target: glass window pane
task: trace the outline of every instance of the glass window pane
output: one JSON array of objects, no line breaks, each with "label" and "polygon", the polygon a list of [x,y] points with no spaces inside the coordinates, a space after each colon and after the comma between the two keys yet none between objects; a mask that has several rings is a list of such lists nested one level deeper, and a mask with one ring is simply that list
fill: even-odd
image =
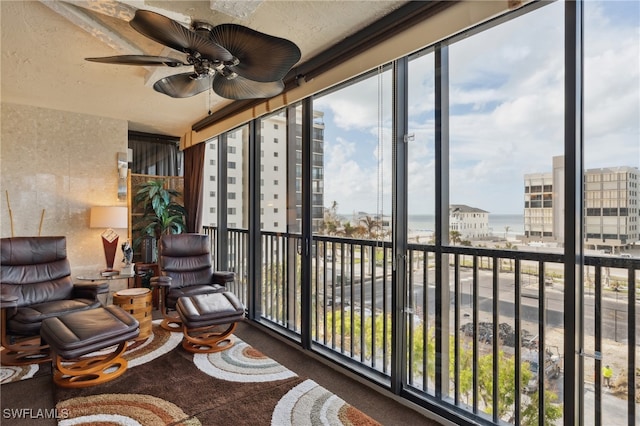
[{"label": "glass window pane", "polygon": [[261,210],[260,221],[263,231],[286,232],[287,194],[287,144],[276,143],[277,139],[286,140],[287,134],[287,121],[286,110],[284,109],[273,114],[260,118],[260,131],[261,139],[260,150],[265,154],[260,158],[261,166],[260,178],[265,184],[260,187],[261,195]]},{"label": "glass window pane", "polygon": [[233,199],[227,199],[227,224],[228,228],[247,229],[248,215],[248,208],[246,199],[247,195],[247,190],[245,187],[247,182],[248,166],[248,151],[249,127],[246,125],[227,133],[227,193],[234,193],[238,195]]},{"label": "glass window pane", "polygon": [[314,97],[314,120],[323,125],[313,130],[322,131],[324,144],[322,155],[314,154],[312,161],[314,168],[314,196],[322,194],[322,205],[314,203],[314,218],[320,219],[314,225],[314,249],[315,257],[313,285],[315,311],[313,337],[317,341],[383,372],[389,372],[390,358],[389,336],[390,328],[390,250],[381,243],[390,240],[392,155],[391,145],[392,107],[392,71],[388,67],[362,77],[333,91]]},{"label": "glass window pane", "polygon": [[[336,212],[339,220],[338,229],[319,229],[318,234],[334,234],[339,233],[345,236],[357,236],[374,239],[389,239],[391,207],[391,112],[391,69],[369,76],[339,90],[314,98],[314,110],[323,112],[324,130],[324,191],[325,208]],[[320,157],[313,161],[320,163]]]},{"label": "glass window pane", "polygon": [[435,213],[435,128],[434,53],[425,52],[411,58],[409,62],[409,91],[408,95],[409,133],[411,137],[407,145],[408,159],[408,241],[410,249],[408,260],[411,273],[408,274],[409,302],[412,309],[412,319],[409,323],[408,371],[409,375],[407,379],[411,385],[435,395],[434,379],[435,339],[435,297],[434,293],[435,271],[434,254],[422,246],[434,244]]},{"label": "glass window pane", "polygon": [[[499,239],[502,243],[524,241],[526,210],[522,202],[530,199],[525,189],[528,174],[543,175],[532,183],[540,195],[543,185],[551,185],[543,178],[552,171],[553,157],[563,155],[564,118],[563,113],[564,80],[562,38],[563,40],[562,4],[542,8],[455,43],[450,48],[450,178],[450,204],[487,212],[487,219],[479,223],[459,223],[459,238],[475,245],[484,240]],[[561,241],[563,234],[554,234],[550,239]],[[541,200],[536,208],[543,208]]]},{"label": "glass window pane", "polygon": [[[585,295],[584,299],[585,353],[601,353],[602,359],[598,361],[591,357],[585,357],[585,420],[600,416],[601,424],[634,424],[634,419],[629,418],[628,399],[629,338],[633,335],[638,336],[640,317],[637,302],[632,299],[628,290],[635,285],[637,295],[640,267],[640,5],[637,1],[589,1],[584,3],[584,162],[585,166],[584,221],[584,241],[587,260],[595,259],[584,268]],[[638,378],[636,374],[636,424],[640,422],[640,405],[638,401]],[[613,267],[612,263],[621,258],[628,264],[626,268]],[[628,316],[630,304],[636,303],[636,317]],[[640,358],[640,350],[636,339],[635,353],[636,369]],[[629,282],[629,271],[634,271],[637,283]]]},{"label": "glass window pane", "polygon": [[[537,401],[540,383],[544,390],[546,423],[555,424],[562,415],[557,404],[562,404],[561,375],[557,367],[561,362],[565,335],[563,314],[564,292],[561,263],[545,262],[536,255],[538,251],[561,253],[564,236],[564,48],[564,3],[558,2],[537,9],[479,33],[461,39],[449,46],[449,112],[450,116],[449,183],[449,245],[488,248],[504,251],[489,256],[459,255],[449,275],[452,289],[457,288],[460,304],[456,316],[464,332],[460,334],[458,353],[450,353],[460,362],[457,389],[460,405],[476,407],[485,417],[512,423],[515,393],[521,393],[521,423],[538,424]],[[523,344],[516,353],[513,335],[520,327],[520,334],[536,342]],[[544,380],[536,379],[533,365],[545,364]],[[520,369],[522,384],[504,379],[513,376],[516,367]],[[467,381],[470,368],[478,373],[477,384]],[[498,380],[498,399],[494,401],[494,377]],[[515,303],[521,305],[520,318],[515,318]],[[520,263],[521,276],[516,276],[516,262]],[[516,300],[516,286],[521,297]]]},{"label": "glass window pane", "polygon": [[409,92],[408,96],[409,112],[409,133],[411,140],[407,147],[408,153],[408,204],[409,216],[408,221],[409,241],[424,244],[433,244],[435,200],[435,158],[434,145],[435,133],[434,122],[435,118],[434,61],[434,53],[426,53],[412,58],[409,63]]},{"label": "glass window pane", "polygon": [[203,213],[202,222],[205,227],[217,227],[217,195],[218,191],[217,184],[217,172],[218,138],[216,137],[206,142],[207,146],[205,152],[203,187]]}]

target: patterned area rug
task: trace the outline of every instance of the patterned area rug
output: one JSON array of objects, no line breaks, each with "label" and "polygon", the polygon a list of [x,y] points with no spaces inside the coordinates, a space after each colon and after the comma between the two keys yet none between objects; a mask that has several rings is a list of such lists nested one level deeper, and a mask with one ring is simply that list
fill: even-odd
[{"label": "patterned area rug", "polygon": [[[59,422],[59,426],[76,425],[278,425],[377,425],[378,423],[313,381],[298,376],[233,335],[235,345],[228,350],[214,354],[189,354],[180,345],[182,334],[165,331],[154,321],[153,334],[147,340],[132,344],[125,354],[130,367],[124,375],[110,382],[83,389],[65,389],[56,387],[54,396],[58,413],[65,413],[65,418]],[[2,382],[27,379],[39,374],[38,367],[24,368],[2,367]]]}]

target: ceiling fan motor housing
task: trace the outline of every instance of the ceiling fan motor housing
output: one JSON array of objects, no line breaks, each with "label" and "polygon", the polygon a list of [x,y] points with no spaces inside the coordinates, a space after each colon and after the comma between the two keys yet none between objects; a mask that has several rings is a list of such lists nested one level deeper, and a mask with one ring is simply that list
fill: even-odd
[{"label": "ceiling fan motor housing", "polygon": [[[231,70],[228,66],[235,66],[240,63],[239,59],[234,56],[231,61],[226,61],[212,60],[202,57],[199,52],[189,53],[188,62],[194,65],[194,70],[198,77],[199,78],[214,75],[216,72],[220,75],[228,79],[233,79],[237,77],[237,73]],[[209,40],[212,40],[211,34],[214,28],[215,27],[207,22],[195,20],[191,25],[193,30],[199,35]]]}]

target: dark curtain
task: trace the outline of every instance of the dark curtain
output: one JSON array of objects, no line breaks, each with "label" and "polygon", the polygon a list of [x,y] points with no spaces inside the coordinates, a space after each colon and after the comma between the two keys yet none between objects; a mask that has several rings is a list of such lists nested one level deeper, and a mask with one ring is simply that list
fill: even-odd
[{"label": "dark curtain", "polygon": [[204,162],[206,143],[199,143],[189,148],[184,151],[185,166],[184,181],[184,198],[186,213],[186,220],[187,232],[201,232],[201,227],[203,211],[203,201],[202,197],[204,166]]},{"label": "dark curtain", "polygon": [[133,156],[131,168],[132,173],[138,174],[162,176],[181,176],[183,172],[183,154],[179,149],[179,143],[180,139],[172,136],[157,135],[131,131],[130,130],[128,146],[133,152]]}]

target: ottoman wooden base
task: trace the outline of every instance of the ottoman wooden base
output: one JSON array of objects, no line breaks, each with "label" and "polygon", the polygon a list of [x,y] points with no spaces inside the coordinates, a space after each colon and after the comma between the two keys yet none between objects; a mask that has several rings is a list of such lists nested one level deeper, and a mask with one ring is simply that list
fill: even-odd
[{"label": "ottoman wooden base", "polygon": [[6,366],[20,366],[30,364],[38,364],[51,361],[51,357],[48,345],[42,344],[40,336],[36,336],[31,338],[25,339],[15,343],[2,345],[3,347],[0,351],[0,364]]},{"label": "ottoman wooden base", "polygon": [[178,315],[171,316],[167,314],[163,319],[160,325],[164,330],[172,332],[178,332],[182,331],[182,321]]},{"label": "ottoman wooden base", "polygon": [[[66,314],[59,317],[44,319],[40,331],[42,339],[48,343],[51,350],[53,365],[53,379],[55,384],[62,387],[73,388],[87,387],[113,380],[123,374],[127,368],[127,362],[122,356],[127,347],[127,342],[139,336],[139,323],[133,316],[116,306],[111,305],[94,309]],[[106,353],[102,350],[113,347],[117,349]]]},{"label": "ottoman wooden base", "polygon": [[85,357],[75,360],[66,360],[54,353],[53,357],[54,369],[53,380],[56,385],[67,388],[77,388],[93,386],[112,380],[120,376],[126,372],[128,365],[127,360],[121,356],[125,351],[127,347],[127,342],[122,342],[118,346],[115,352],[105,355],[98,355]]},{"label": "ottoman wooden base", "polygon": [[184,337],[181,346],[186,350],[193,353],[213,353],[222,351],[231,347],[233,343],[229,338],[235,329],[238,321],[242,320],[244,316],[244,307],[234,294],[230,292],[220,292],[179,298],[176,305],[176,309],[182,321],[182,329]]},{"label": "ottoman wooden base", "polygon": [[182,347],[189,352],[194,353],[213,353],[225,350],[233,346],[233,342],[228,338],[238,326],[236,322],[223,326],[214,325],[214,326],[195,328],[190,329],[183,325],[183,333],[184,337],[182,343]]},{"label": "ottoman wooden base", "polygon": [[8,338],[6,327],[7,322],[6,313],[6,309],[2,309],[0,316],[0,364],[7,366],[20,366],[30,364],[37,364],[51,361],[49,346],[41,341],[41,336],[26,337],[14,340]]}]

